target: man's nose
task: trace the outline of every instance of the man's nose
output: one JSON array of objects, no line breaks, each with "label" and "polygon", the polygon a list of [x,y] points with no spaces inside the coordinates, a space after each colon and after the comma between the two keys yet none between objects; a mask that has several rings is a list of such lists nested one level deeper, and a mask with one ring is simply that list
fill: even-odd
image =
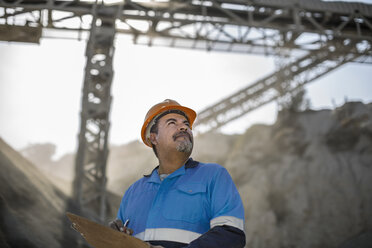
[{"label": "man's nose", "polygon": [[187,126],[181,126],[180,129],[180,131],[187,131]]},{"label": "man's nose", "polygon": [[179,128],[180,131],[187,131],[189,128],[186,124],[182,123]]}]

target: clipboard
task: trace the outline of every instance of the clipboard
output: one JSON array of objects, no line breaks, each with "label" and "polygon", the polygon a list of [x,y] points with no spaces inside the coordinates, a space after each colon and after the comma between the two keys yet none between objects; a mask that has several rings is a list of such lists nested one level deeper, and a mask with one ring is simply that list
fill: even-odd
[{"label": "clipboard", "polygon": [[95,248],[148,248],[151,246],[141,240],[122,232],[117,231],[107,226],[105,226],[85,218],[68,212],[66,214],[72,224],[72,227],[81,234],[82,237],[91,245]]}]

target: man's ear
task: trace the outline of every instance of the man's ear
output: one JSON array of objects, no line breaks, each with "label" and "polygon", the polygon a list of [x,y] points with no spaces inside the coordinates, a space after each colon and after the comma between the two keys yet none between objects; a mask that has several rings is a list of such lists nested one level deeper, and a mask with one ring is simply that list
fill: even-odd
[{"label": "man's ear", "polygon": [[150,133],[150,137],[148,138],[150,138],[150,142],[155,145],[159,144],[157,142],[157,134],[155,133]]}]

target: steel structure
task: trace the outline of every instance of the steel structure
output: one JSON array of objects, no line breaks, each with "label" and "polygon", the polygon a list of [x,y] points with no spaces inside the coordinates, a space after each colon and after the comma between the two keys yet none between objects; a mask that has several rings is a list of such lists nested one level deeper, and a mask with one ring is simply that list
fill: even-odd
[{"label": "steel structure", "polygon": [[[342,40],[331,42],[337,49],[333,50],[330,46],[325,46],[320,49],[312,51],[296,60],[282,67],[277,71],[240,90],[198,113],[198,119],[196,123],[199,131],[204,132],[208,130],[218,128],[230,122],[263,105],[281,97],[285,97],[305,84],[310,82],[335,69],[348,62],[354,61],[361,56],[362,51],[357,52],[356,44],[347,40]],[[335,52],[338,49],[343,49],[343,53]]]},{"label": "steel structure", "polygon": [[109,130],[110,92],[113,73],[112,62],[115,33],[121,33],[132,36],[133,42],[139,44],[243,53],[279,56],[294,59],[277,71],[200,112],[197,124],[205,131],[211,128],[217,128],[276,98],[280,97],[346,63],[353,61],[372,63],[372,6],[368,4],[339,2],[323,2],[319,0],[217,0],[136,1],[130,0],[112,3],[102,1],[78,0],[0,0],[0,40],[38,43],[41,37],[53,37],[79,39],[87,37],[88,41],[86,54],[87,60],[83,90],[79,147],[76,159],[76,176],[74,184],[74,200],[84,209],[102,221],[105,217],[105,170],[108,151],[107,140]]},{"label": "steel structure", "polygon": [[[324,2],[317,0],[230,0],[219,1],[215,0],[205,1],[200,0],[182,1],[136,1],[130,0],[125,2],[119,15],[115,15],[121,4],[107,4],[101,3],[97,5],[97,14],[102,17],[117,16],[116,32],[132,35],[134,43],[153,45],[246,53],[253,53],[278,55],[278,51],[298,49],[307,51],[315,49],[322,43],[331,38],[346,38],[371,41],[372,37],[372,5],[357,3],[333,2]],[[41,33],[39,29],[48,30],[90,31],[94,1],[44,0],[0,0],[0,7],[3,7],[0,19],[1,28],[0,39],[11,41],[27,41],[26,34],[33,34],[32,41],[36,42]],[[317,34],[310,43],[306,41],[302,42],[300,38],[303,33]]]},{"label": "steel structure", "polygon": [[106,196],[105,192],[106,184],[106,163],[108,155],[108,136],[110,124],[109,119],[109,115],[111,103],[111,87],[113,76],[113,68],[112,64],[113,60],[114,50],[115,23],[116,17],[115,15],[110,18],[102,18],[96,14],[98,5],[94,5],[92,10],[93,17],[89,40],[86,49],[86,59],[85,77],[83,87],[81,120],[78,151],[76,155],[75,177],[74,182],[73,193],[74,199],[84,213],[97,220],[103,222],[106,215]]}]

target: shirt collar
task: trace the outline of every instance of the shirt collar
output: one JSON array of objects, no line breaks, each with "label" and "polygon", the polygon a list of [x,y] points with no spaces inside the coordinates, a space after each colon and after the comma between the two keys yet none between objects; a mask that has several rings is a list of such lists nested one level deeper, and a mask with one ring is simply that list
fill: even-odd
[{"label": "shirt collar", "polygon": [[193,168],[197,166],[198,166],[199,162],[194,160],[190,157],[185,164],[185,168],[187,169],[189,168]]},{"label": "shirt collar", "polygon": [[[181,167],[167,177],[170,178],[171,178],[185,174],[186,169],[192,168],[196,167],[199,163],[198,161],[195,161],[190,157],[186,162],[184,166]],[[159,168],[159,164],[158,166],[154,168],[150,174],[144,175],[144,177],[148,177],[149,179],[148,183],[149,182],[157,183],[161,183],[157,170]]]}]

